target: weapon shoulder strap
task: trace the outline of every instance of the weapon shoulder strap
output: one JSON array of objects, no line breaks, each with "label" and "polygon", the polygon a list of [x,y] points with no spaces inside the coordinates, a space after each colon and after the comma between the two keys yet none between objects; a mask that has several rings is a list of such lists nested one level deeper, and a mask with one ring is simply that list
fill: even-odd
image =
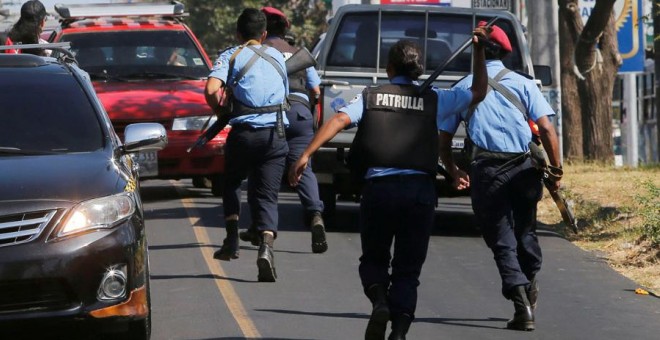
[{"label": "weapon shoulder strap", "polygon": [[[233,68],[234,60],[236,56],[243,48],[247,47],[253,51],[254,55],[249,59],[247,64],[239,71],[233,82],[234,86],[236,86],[239,80],[243,78],[247,72],[254,64],[257,60],[260,57],[269,62],[276,70],[282,78],[283,85],[286,87],[286,82],[287,78],[278,63],[274,59],[273,57],[265,53],[265,51],[269,46],[263,45],[259,48],[252,46],[261,44],[255,40],[249,40],[236,51],[230,58],[230,73]],[[285,134],[282,112],[289,109],[289,103],[285,99],[285,102],[281,104],[268,106],[259,108],[247,108],[254,113],[263,113],[277,111],[276,120],[276,130],[279,137],[284,138]],[[244,107],[238,100],[237,103]]]},{"label": "weapon shoulder strap", "polygon": [[[229,74],[228,79],[230,77],[234,67],[236,56],[247,46],[253,45],[257,45],[260,43],[255,40],[249,40],[238,48],[231,56],[229,62]],[[246,65],[240,70],[238,75],[233,79],[232,85],[236,86],[236,85],[243,77],[256,61],[259,56],[255,53],[250,59]]]},{"label": "weapon shoulder strap", "polygon": [[[519,98],[499,82],[503,77],[511,71],[511,70],[504,68],[493,78],[488,77],[488,94],[493,89],[500,93],[515,106],[523,115],[526,122],[528,119],[527,110]],[[464,121],[465,121],[466,125],[468,124],[478,105],[478,104],[471,107],[468,111]]]},{"label": "weapon shoulder strap", "polygon": [[238,74],[234,79],[232,83],[234,86],[244,77],[248,70],[252,67],[259,57],[260,57],[269,62],[281,76],[284,82],[286,79],[286,75],[277,62],[272,56],[269,55],[264,51],[269,47],[263,44],[261,48],[257,48],[251,45],[257,45],[260,43],[255,40],[250,40],[242,45],[234,52],[230,58],[230,63],[229,72],[232,71],[236,56],[238,55],[243,48],[247,47],[252,50],[255,54],[250,58],[244,67],[240,70]]},{"label": "weapon shoulder strap", "polygon": [[526,108],[517,96],[515,95],[507,88],[500,83],[499,82],[503,76],[511,71],[506,68],[499,72],[496,78],[499,77],[499,79],[493,79],[489,78],[488,81],[489,86],[495,90],[500,93],[508,100],[518,108],[518,109],[523,115],[526,122],[529,118],[528,113]]},{"label": "weapon shoulder strap", "polygon": [[255,52],[255,55],[257,55],[261,57],[272,65],[282,78],[284,83],[284,81],[288,78],[284,72],[277,62],[272,56],[265,53],[265,50],[269,47],[265,45],[264,45],[259,49],[258,49],[253,46],[248,46],[248,49],[249,48]]}]

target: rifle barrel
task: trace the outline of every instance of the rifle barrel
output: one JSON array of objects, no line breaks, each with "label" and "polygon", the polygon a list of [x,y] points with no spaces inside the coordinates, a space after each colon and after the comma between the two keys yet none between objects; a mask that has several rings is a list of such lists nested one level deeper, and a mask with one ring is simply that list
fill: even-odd
[{"label": "rifle barrel", "polygon": [[[469,39],[468,39],[454,52],[447,58],[444,61],[422,84],[420,87],[420,91],[422,91],[430,86],[445,69],[448,65],[456,59],[460,53],[461,53],[466,49],[472,44],[472,34]],[[491,27],[498,19],[498,17],[493,17],[486,25],[486,27]]]}]

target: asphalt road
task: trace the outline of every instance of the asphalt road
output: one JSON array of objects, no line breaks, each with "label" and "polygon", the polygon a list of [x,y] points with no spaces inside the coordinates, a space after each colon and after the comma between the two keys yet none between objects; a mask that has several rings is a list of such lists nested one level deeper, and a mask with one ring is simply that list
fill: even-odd
[{"label": "asphalt road", "polygon": [[[223,237],[221,199],[212,196],[209,190],[193,188],[189,181],[144,181],[142,185],[142,194],[147,223],[151,270],[153,339],[209,340],[214,339],[361,339],[370,314],[370,304],[362,292],[357,271],[360,244],[356,226],[359,208],[352,202],[339,202],[336,226],[328,231],[329,251],[324,254],[313,254],[310,247],[311,235],[303,226],[301,206],[294,192],[280,193],[280,232],[275,244],[275,259],[278,276],[277,283],[257,283],[256,247],[242,242],[240,259],[229,262],[214,261],[211,254],[220,247]],[[534,332],[504,330],[506,320],[513,315],[513,305],[501,296],[499,279],[491,254],[476,229],[468,200],[463,198],[441,200],[437,215],[437,224],[421,279],[417,315],[407,339],[660,339],[660,299],[634,294],[636,284],[615,272],[598,255],[583,251],[552,232],[544,230],[539,233],[545,261],[539,277],[541,289]],[[242,229],[249,224],[246,207],[241,213]]]}]

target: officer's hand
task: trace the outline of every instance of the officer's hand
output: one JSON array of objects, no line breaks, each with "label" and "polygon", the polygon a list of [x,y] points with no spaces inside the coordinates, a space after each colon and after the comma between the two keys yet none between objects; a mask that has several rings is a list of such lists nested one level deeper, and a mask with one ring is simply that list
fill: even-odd
[{"label": "officer's hand", "polygon": [[484,46],[483,42],[488,41],[489,37],[489,34],[492,29],[493,28],[480,27],[478,27],[473,30],[473,43],[477,46],[482,47]]},{"label": "officer's hand", "polygon": [[451,175],[452,175],[454,188],[458,190],[463,190],[469,188],[470,184],[469,175],[465,172],[463,170],[456,168]]},{"label": "officer's hand", "polygon": [[297,186],[303,173],[307,166],[309,158],[305,155],[301,155],[301,157],[290,167],[288,175],[289,184],[293,187]]},{"label": "officer's hand", "polygon": [[563,170],[560,165],[559,167],[556,166],[548,165],[545,171],[544,177],[546,178],[546,186],[550,192],[557,192],[560,187],[560,183],[563,176]]}]

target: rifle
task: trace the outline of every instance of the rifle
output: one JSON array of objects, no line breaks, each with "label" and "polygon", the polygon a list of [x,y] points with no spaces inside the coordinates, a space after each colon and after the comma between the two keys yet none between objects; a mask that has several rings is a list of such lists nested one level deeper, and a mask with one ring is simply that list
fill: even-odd
[{"label": "rifle", "polygon": [[[205,130],[203,132],[191,146],[187,149],[187,153],[190,153],[193,149],[204,146],[209,141],[212,139],[225,128],[228,123],[230,119],[229,115],[227,113],[220,115],[220,118]],[[211,118],[204,124],[207,125]]]},{"label": "rifle", "polygon": [[[443,61],[440,65],[422,84],[419,88],[420,92],[427,88],[431,85],[450,63],[454,61],[458,56],[472,44],[472,35],[459,48]],[[485,40],[480,42],[486,44],[487,48],[495,49],[499,49],[499,46],[489,40]],[[500,18],[494,17],[487,23],[485,27],[489,28]]]},{"label": "rifle", "polygon": [[[316,65],[316,61],[309,51],[306,48],[302,47],[285,61],[286,71],[287,75],[297,72]],[[187,150],[188,154],[195,148],[204,146],[209,141],[213,138],[228,125],[230,118],[230,112],[226,112],[229,110],[222,110],[224,111],[216,121],[204,131],[202,133],[195,142]],[[207,125],[211,118],[204,124]]]},{"label": "rifle", "polygon": [[[461,46],[442,62],[438,68],[426,79],[418,89],[419,93],[420,93],[430,86],[451,62],[452,62],[466,49],[472,44],[472,36],[464,42]],[[448,179],[450,179],[449,173],[447,171],[444,166],[438,163],[438,172]],[[492,49],[499,49],[499,46],[487,40],[481,42],[484,43]],[[485,27],[490,28],[499,18],[495,17],[488,21]]]},{"label": "rifle", "polygon": [[530,142],[529,144],[532,161],[536,167],[538,169],[543,171],[543,182],[550,194],[559,210],[564,222],[574,233],[578,234],[578,228],[577,221],[571,208],[567,203],[563,196],[557,191],[549,190],[553,182],[559,179],[563,176],[563,169],[549,165],[545,158],[544,151],[535,142]]}]

